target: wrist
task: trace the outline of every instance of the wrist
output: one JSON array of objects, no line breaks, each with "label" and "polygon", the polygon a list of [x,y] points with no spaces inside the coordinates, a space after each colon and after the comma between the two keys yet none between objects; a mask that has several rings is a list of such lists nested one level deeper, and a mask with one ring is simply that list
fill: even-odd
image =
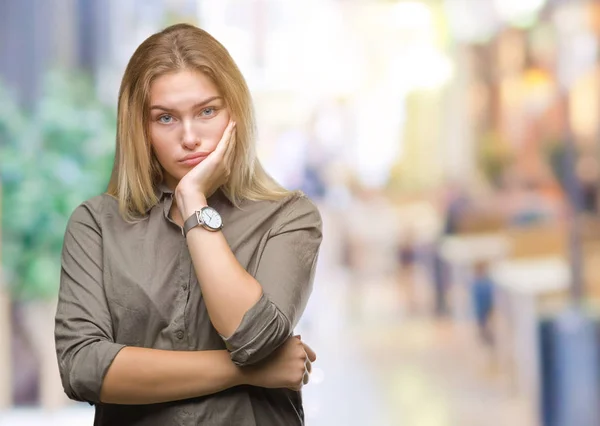
[{"label": "wrist", "polygon": [[218,350],[219,356],[222,357],[221,371],[223,372],[224,376],[224,384],[226,388],[229,388],[244,385],[250,384],[247,378],[245,373],[244,368],[240,367],[233,363],[230,356],[229,352],[225,350]]},{"label": "wrist", "polygon": [[251,366],[240,367],[234,364],[237,371],[234,379],[238,385],[248,385],[255,386],[254,373],[255,369]]},{"label": "wrist", "polygon": [[205,195],[199,192],[188,191],[181,189],[176,189],[175,194],[176,203],[181,215],[184,220],[191,216],[194,212],[208,205],[208,203]]}]

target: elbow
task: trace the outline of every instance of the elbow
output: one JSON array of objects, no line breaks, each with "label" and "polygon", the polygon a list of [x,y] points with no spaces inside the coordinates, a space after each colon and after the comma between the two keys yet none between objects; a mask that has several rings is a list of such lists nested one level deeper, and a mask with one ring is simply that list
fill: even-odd
[{"label": "elbow", "polygon": [[105,341],[98,341],[80,348],[73,354],[67,357],[59,357],[59,370],[64,391],[68,398],[77,401],[87,402],[91,404],[96,404],[101,402],[101,391],[105,375],[110,365],[117,354],[124,346]]},{"label": "elbow", "polygon": [[60,373],[61,381],[63,388],[64,392],[69,399],[76,401],[83,401],[78,396],[74,390],[74,384],[72,380],[71,370],[68,367],[60,366]]},{"label": "elbow", "polygon": [[236,332],[232,337],[241,337],[238,339],[227,339],[226,344],[228,349],[233,363],[240,367],[243,367],[255,364],[263,360],[269,356],[289,338],[292,333],[293,329],[291,322],[276,308],[272,305],[274,309],[274,314],[269,321],[253,333],[249,333],[244,336],[236,336]]},{"label": "elbow", "polygon": [[81,369],[76,366],[76,361],[70,366],[62,366],[60,369],[60,375],[64,391],[68,398],[75,401],[86,402],[93,404],[100,402],[100,394],[94,390],[98,387],[90,382],[89,378],[85,376]]}]

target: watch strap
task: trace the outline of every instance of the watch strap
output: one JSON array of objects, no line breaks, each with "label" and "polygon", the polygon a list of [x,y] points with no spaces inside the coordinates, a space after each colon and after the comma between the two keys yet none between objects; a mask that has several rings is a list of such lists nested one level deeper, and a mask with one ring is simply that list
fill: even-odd
[{"label": "watch strap", "polygon": [[190,230],[197,226],[202,225],[203,221],[202,223],[200,212],[201,211],[195,211],[189,218],[184,221],[184,224],[182,230],[183,236],[185,237]]}]

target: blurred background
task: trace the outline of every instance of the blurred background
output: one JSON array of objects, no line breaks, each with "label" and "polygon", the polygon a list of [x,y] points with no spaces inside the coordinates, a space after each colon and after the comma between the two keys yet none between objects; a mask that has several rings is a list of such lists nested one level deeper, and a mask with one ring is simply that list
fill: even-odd
[{"label": "blurred background", "polygon": [[600,298],[600,225],[598,198],[600,187],[600,0],[126,0],[0,0],[0,180],[1,229],[0,322],[0,425],[92,425],[93,407],[67,400],[62,391],[54,354],[53,327],[63,234],[69,214],[81,202],[105,190],[113,160],[118,86],[128,59],[145,38],[172,23],[189,22],[206,29],[225,45],[247,78],[257,110],[259,154],[268,171],[286,187],[303,189],[319,206],[324,220],[324,238],[313,294],[297,331],[319,354],[310,384],[303,389],[308,426],[400,425],[405,426],[600,426],[598,302]]}]

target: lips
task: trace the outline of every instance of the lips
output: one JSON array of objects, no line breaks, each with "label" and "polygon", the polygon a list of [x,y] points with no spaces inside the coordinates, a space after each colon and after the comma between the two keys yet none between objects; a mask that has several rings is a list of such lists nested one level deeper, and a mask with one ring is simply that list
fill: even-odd
[{"label": "lips", "polygon": [[208,153],[196,153],[192,154],[189,154],[179,161],[180,164],[188,166],[193,166],[200,163],[202,161],[210,154]]}]

